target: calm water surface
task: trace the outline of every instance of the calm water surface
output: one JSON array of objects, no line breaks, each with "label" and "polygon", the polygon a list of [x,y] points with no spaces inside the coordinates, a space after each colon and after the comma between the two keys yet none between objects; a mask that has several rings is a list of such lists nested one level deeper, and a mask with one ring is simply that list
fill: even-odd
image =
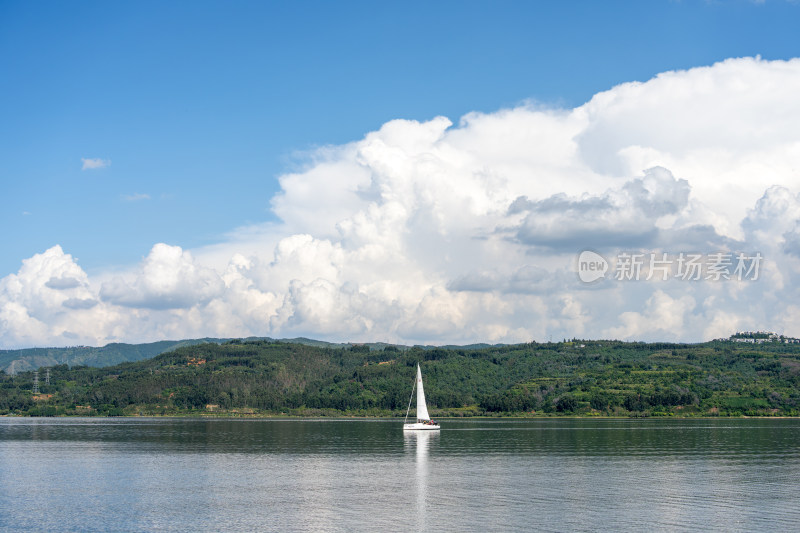
[{"label": "calm water surface", "polygon": [[446,420],[440,433],[404,434],[399,420],[195,420],[173,419],[42,419],[0,418],[0,530],[17,531],[589,531],[702,530],[727,531],[800,531],[800,420],[528,420],[524,421]]}]

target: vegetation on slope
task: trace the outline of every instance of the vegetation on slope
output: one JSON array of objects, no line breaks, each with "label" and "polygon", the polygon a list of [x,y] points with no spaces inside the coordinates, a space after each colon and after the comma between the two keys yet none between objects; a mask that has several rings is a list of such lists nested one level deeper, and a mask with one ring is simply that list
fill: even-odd
[{"label": "vegetation on slope", "polygon": [[180,347],[208,342],[224,342],[231,339],[188,339],[179,341],[161,341],[150,343],[136,344],[112,343],[102,347],[80,346],[53,348],[33,348],[10,350],[0,350],[0,370],[4,371],[9,374],[35,370],[39,368],[65,364],[71,366],[81,365],[101,367],[108,366],[130,361],[136,361],[153,358],[157,355]]},{"label": "vegetation on slope", "polygon": [[9,375],[0,372],[0,414],[41,415],[103,415],[254,414],[403,416],[407,408],[417,361],[422,363],[429,409],[434,416],[514,415],[655,416],[797,416],[800,411],[800,345],[769,344],[753,345],[724,341],[693,345],[588,341],[500,346],[476,349],[455,348],[370,350],[369,346],[321,347],[265,340],[190,345],[148,360],[101,368],[56,366],[39,369],[39,394],[33,394],[33,372]]}]

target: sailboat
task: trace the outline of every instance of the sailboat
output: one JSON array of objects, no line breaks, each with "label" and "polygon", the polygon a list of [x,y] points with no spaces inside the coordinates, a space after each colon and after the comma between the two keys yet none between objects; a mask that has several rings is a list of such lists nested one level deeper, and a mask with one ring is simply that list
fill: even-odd
[{"label": "sailboat", "polygon": [[[429,415],[426,404],[423,386],[421,370],[419,364],[417,364],[417,371],[415,385],[412,389],[412,393],[410,398],[405,421],[404,420],[403,430],[440,430],[439,424],[432,420]],[[417,397],[416,412],[417,423],[407,423],[408,415],[410,411],[411,402],[413,398],[414,388],[416,388]]]}]

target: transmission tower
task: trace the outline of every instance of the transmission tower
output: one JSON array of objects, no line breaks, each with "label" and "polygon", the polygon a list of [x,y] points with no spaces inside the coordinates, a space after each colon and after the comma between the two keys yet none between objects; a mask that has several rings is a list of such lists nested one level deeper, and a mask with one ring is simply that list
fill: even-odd
[{"label": "transmission tower", "polygon": [[37,369],[34,373],[33,390],[33,394],[38,395],[39,393],[39,374]]},{"label": "transmission tower", "polygon": [[50,385],[50,369],[49,366],[46,370],[46,374],[45,383],[48,385]]}]

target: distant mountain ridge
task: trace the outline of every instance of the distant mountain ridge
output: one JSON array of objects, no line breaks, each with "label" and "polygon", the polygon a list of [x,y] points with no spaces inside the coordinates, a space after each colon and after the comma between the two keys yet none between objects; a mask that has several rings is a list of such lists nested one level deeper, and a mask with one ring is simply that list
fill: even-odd
[{"label": "distant mountain ridge", "polygon": [[[0,350],[0,369],[7,374],[12,374],[65,364],[70,367],[83,365],[93,367],[104,367],[126,362],[131,362],[149,359],[182,347],[206,343],[221,344],[239,338],[197,338],[199,339],[169,340],[141,344],[113,343],[100,347],[84,346],[18,349],[12,350]],[[269,337],[249,337],[243,340],[277,340],[284,342],[319,347],[350,347],[356,345],[366,346],[373,350],[381,350],[388,346],[394,346],[404,351],[411,347],[381,342],[369,343],[334,343],[302,337],[282,339],[273,339]],[[443,348],[448,349],[482,349],[500,345],[480,344],[460,346],[451,345],[443,346],[416,346],[423,349]]]},{"label": "distant mountain ridge", "polygon": [[0,350],[0,369],[9,374],[14,374],[37,369],[41,367],[47,367],[65,364],[71,367],[82,365],[96,367],[102,367],[127,362],[149,359],[158,355],[181,347],[208,342],[225,343],[228,339],[220,339],[204,338],[175,341],[162,341],[138,344],[112,343],[101,347],[81,346],[54,348],[34,348],[11,350]]}]

